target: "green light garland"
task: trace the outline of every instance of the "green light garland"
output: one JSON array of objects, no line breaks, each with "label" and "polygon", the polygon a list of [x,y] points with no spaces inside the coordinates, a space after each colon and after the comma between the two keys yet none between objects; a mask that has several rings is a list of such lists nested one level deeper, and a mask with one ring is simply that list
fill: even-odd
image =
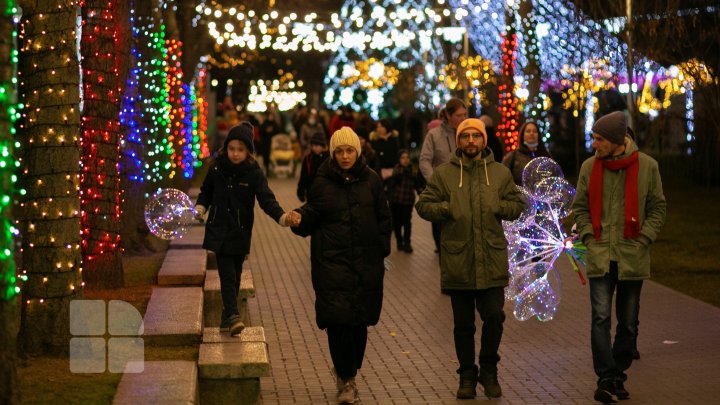
[{"label": "green light garland", "polygon": [[[0,45],[8,43],[10,51],[10,60],[0,60],[0,180],[2,187],[0,194],[0,300],[10,301],[21,291],[17,285],[16,268],[13,256],[13,235],[17,233],[17,229],[12,225],[10,207],[14,190],[16,178],[13,172],[18,165],[13,156],[16,145],[13,139],[15,134],[14,122],[17,120],[19,107],[16,101],[18,51],[16,47],[17,31],[14,24],[10,23],[19,12],[13,0],[5,0],[0,23],[0,31],[3,35],[0,39]],[[9,72],[9,77],[5,75]]]}]

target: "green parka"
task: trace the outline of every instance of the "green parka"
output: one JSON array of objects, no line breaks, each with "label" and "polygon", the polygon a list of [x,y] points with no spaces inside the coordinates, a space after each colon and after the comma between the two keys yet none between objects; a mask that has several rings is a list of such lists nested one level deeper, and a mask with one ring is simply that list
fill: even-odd
[{"label": "green parka", "polygon": [[440,260],[441,274],[441,289],[446,290],[468,290],[507,286],[509,278],[507,244],[501,220],[514,220],[518,218],[525,205],[522,195],[517,189],[508,168],[494,160],[492,151],[485,148],[481,159],[470,160],[454,155],[450,161],[437,167],[416,204],[417,214],[429,221],[442,223]]},{"label": "green parka", "polygon": [[[657,162],[646,154],[639,152],[638,194],[640,229],[640,237],[626,240],[623,235],[624,227],[624,211],[626,170],[615,171],[604,169],[603,176],[603,194],[601,227],[602,231],[600,240],[595,240],[590,217],[589,184],[592,168],[596,158],[592,156],[584,162],[580,171],[573,208],[579,238],[587,244],[587,277],[602,277],[608,272],[610,260],[618,262],[618,276],[620,280],[641,280],[650,278],[649,244],[655,240],[665,221],[666,203]],[[626,138],[626,151],[617,158],[626,158],[639,148],[630,138]]]}]

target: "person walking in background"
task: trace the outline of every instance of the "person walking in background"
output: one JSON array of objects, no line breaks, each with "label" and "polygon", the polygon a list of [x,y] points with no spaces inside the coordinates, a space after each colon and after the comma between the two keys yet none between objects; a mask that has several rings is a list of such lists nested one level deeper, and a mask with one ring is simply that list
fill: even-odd
[{"label": "person walking in background", "polygon": [[327,131],[319,116],[317,109],[312,108],[306,121],[301,127],[299,139],[301,149],[303,154],[306,154],[310,148],[312,138],[317,134],[321,134],[325,139],[325,145],[327,145]]},{"label": "person walking in background", "polygon": [[397,247],[398,251],[403,251],[407,253],[412,253],[413,249],[411,243],[411,226],[412,212],[415,201],[416,192],[419,188],[418,179],[418,174],[413,172],[413,168],[410,162],[409,152],[403,148],[399,153],[398,163],[393,169],[391,177],[387,181],[387,193],[391,211],[393,227],[397,243]]},{"label": "person walking in background", "polygon": [[294,212],[284,213],[267,184],[267,180],[254,158],[253,127],[249,122],[244,122],[230,129],[217,160],[209,170],[202,184],[195,208],[195,218],[201,220],[209,208],[203,244],[203,248],[216,253],[223,305],[220,329],[229,331],[232,336],[239,334],[244,327],[238,309],[237,302],[243,263],[250,250],[250,245],[254,220],[254,208],[256,198],[265,213],[283,226],[294,225],[298,215]]},{"label": "person walking in background", "polygon": [[533,159],[537,157],[551,157],[545,146],[540,139],[539,129],[536,123],[532,121],[527,121],[521,127],[519,131],[519,145],[517,149],[509,153],[502,159],[502,163],[511,170],[515,184],[522,186],[522,176],[525,166]]},{"label": "person walking in background", "polygon": [[281,131],[281,124],[276,117],[276,113],[273,111],[269,111],[266,115],[265,119],[260,126],[259,132],[260,134],[260,151],[262,155],[266,174],[267,176],[269,165],[272,141],[272,137],[280,133]]},{"label": "person walking in background", "polygon": [[[506,167],[495,161],[491,150],[487,148],[485,126],[479,119],[466,119],[457,126],[457,152],[450,161],[437,167],[415,206],[419,216],[442,225],[440,262],[441,272],[441,289],[450,296],[453,314],[455,348],[458,361],[459,386],[456,396],[460,399],[476,398],[476,383],[482,384],[486,397],[495,398],[503,396],[498,380],[499,349],[505,317],[503,309],[505,288],[508,284],[509,278],[507,242],[501,220],[513,221],[519,217],[525,206],[523,198],[513,182],[511,173]],[[479,366],[475,363],[475,310],[481,315],[482,327]]]},{"label": "person walking in background", "polygon": [[355,377],[364,360],[368,328],[379,321],[383,298],[384,260],[391,252],[390,241],[391,227],[390,214],[382,182],[378,174],[368,168],[361,154],[360,140],[352,129],[344,126],[332,135],[330,141],[330,157],[320,167],[305,204],[295,211],[300,213],[299,226],[292,231],[301,236],[311,236],[311,265],[312,281],[316,299],[315,304],[317,326],[327,331],[329,348],[337,383],[337,400],[341,403],[353,403],[359,399]]},{"label": "person walking in background", "polygon": [[357,127],[355,130],[360,140],[361,148],[362,150],[361,154],[365,160],[368,167],[380,175],[381,171],[381,166],[380,161],[377,154],[374,150],[371,145],[368,141],[368,130],[364,127]]},{"label": "person walking in background", "polygon": [[400,149],[399,133],[392,128],[391,122],[387,119],[382,119],[376,123],[376,129],[370,133],[369,138],[373,149],[379,158],[381,171],[379,172],[383,180],[387,180],[392,174],[394,168],[398,161],[398,153]]},{"label": "person walking in background", "polygon": [[310,147],[310,152],[303,160],[301,166],[301,171],[297,189],[297,196],[301,203],[305,201],[318,170],[321,165],[328,157],[326,137],[325,137],[324,133],[316,132],[309,141]]},{"label": "person walking in background", "polygon": [[[594,155],[584,162],[580,170],[573,208],[578,236],[587,247],[587,275],[589,279],[592,315],[591,326],[591,345],[594,370],[598,378],[594,399],[604,403],[630,398],[624,384],[627,379],[626,371],[632,364],[641,291],[643,280],[650,278],[650,244],[655,240],[665,221],[666,203],[657,162],[649,156],[639,151],[634,141],[627,135],[625,114],[618,111],[606,115],[597,120],[592,129]],[[612,302],[615,294],[617,322],[614,340],[611,339]]]},{"label": "person walking in background", "polygon": [[497,136],[496,131],[492,117],[486,114],[482,114],[478,119],[482,121],[485,125],[486,130],[488,137],[488,146],[493,152],[495,160],[499,162],[502,161],[504,154],[503,147],[500,141]]},{"label": "person walking in background", "polygon": [[330,120],[329,127],[329,133],[334,134],[338,130],[343,127],[348,127],[354,130],[357,124],[355,121],[353,111],[351,107],[346,105],[337,110],[336,112]]},{"label": "person walking in background", "polygon": [[[428,131],[423,142],[419,159],[419,168],[424,177],[428,182],[435,168],[444,163],[449,162],[456,150],[456,129],[462,121],[467,118],[467,108],[465,104],[462,100],[455,98],[451,98],[446,104],[444,108],[440,111],[439,115],[442,120],[442,124]],[[432,231],[433,237],[436,247],[436,252],[440,253],[440,232],[441,228],[439,224],[432,223]]]}]

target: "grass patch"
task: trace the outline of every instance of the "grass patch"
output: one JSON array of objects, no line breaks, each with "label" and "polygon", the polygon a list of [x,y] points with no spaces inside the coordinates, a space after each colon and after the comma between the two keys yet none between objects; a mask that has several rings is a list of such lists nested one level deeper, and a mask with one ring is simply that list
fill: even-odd
[{"label": "grass patch", "polygon": [[668,205],[666,223],[651,249],[652,280],[713,305],[720,307],[720,265],[720,208],[717,202],[720,198],[720,188],[710,188],[694,186],[686,184],[673,184],[664,188]]},{"label": "grass patch", "polygon": [[[114,373],[76,374],[70,372],[69,362],[68,358],[33,357],[19,360],[18,365],[20,404],[49,404],[53,403],[74,404],[106,404],[111,403],[122,375]],[[133,305],[140,313],[144,315],[153,287],[157,280],[157,274],[165,256],[165,251],[142,255],[122,257],[125,277],[125,288],[111,290],[84,290],[84,299],[123,300]],[[194,346],[180,347],[163,347],[145,346],[145,360],[151,361],[164,360],[197,360],[199,347]]]}]

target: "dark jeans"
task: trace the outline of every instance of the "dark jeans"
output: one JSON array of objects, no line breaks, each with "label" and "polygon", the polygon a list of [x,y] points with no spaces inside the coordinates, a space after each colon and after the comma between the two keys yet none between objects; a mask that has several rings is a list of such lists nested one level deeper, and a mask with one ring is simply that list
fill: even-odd
[{"label": "dark jeans", "polygon": [[[589,279],[592,312],[591,331],[591,344],[594,370],[598,378],[598,383],[607,379],[624,381],[628,378],[624,372],[630,367],[637,335],[637,322],[639,311],[639,304],[642,285],[642,280],[632,280],[622,281],[618,280],[618,267],[617,262],[611,262],[609,272],[602,277]],[[616,311],[617,323],[614,342],[611,341],[612,303],[614,293],[616,297]]]},{"label": "dark jeans", "polygon": [[[409,245],[411,241],[411,221],[413,205],[397,204],[394,203],[390,204],[392,219],[395,235],[398,245],[402,244]],[[404,227],[404,233],[402,232]]]},{"label": "dark jeans", "polygon": [[367,341],[367,327],[363,325],[359,326],[335,325],[337,326],[328,326],[327,331],[329,347],[333,365],[338,376],[343,379],[348,379],[357,375],[357,370],[361,368],[364,357]]},{"label": "dark jeans", "polygon": [[220,281],[221,293],[223,303],[222,320],[226,319],[234,315],[239,315],[237,302],[240,286],[242,267],[246,255],[227,255],[218,253],[216,256]]},{"label": "dark jeans", "polygon": [[458,373],[475,369],[475,309],[479,312],[482,321],[481,344],[479,359],[481,369],[493,371],[497,369],[497,364],[500,359],[498,352],[502,336],[505,317],[503,309],[504,301],[504,287],[493,287],[488,289],[476,290],[452,290],[448,291],[451,298],[454,322],[454,338],[456,354],[459,362]]}]

